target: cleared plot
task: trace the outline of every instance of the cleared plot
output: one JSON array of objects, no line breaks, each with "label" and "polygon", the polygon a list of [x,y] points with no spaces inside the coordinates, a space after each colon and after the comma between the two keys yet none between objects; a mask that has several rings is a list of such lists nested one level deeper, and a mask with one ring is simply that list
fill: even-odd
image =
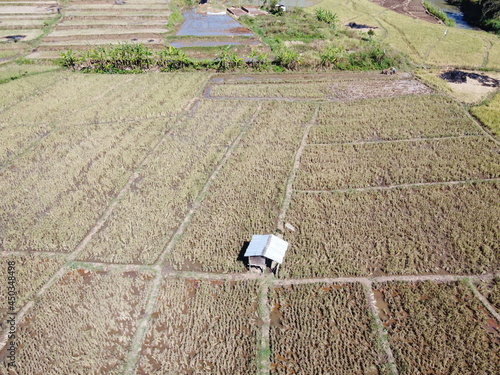
[{"label": "cleared plot", "polygon": [[190,374],[255,374],[257,370],[257,336],[259,331],[256,313],[257,307],[257,283],[251,282],[208,281],[165,279],[158,301],[158,308],[153,314],[153,320],[141,351],[138,373],[142,375],[155,373]]},{"label": "cleared plot", "polygon": [[368,275],[375,271],[390,274],[403,274],[434,273],[442,270],[453,273],[479,273],[497,270],[500,265],[498,239],[500,235],[500,203],[498,199],[500,185],[497,181],[449,186],[431,186],[379,191],[359,191],[344,193],[295,193],[286,219],[298,230],[285,236],[292,244],[281,272],[282,277],[330,276],[337,275]]},{"label": "cleared plot", "polygon": [[3,198],[0,204],[0,248],[11,250],[71,251],[104,211],[112,198],[118,193],[140,161],[155,143],[164,129],[165,123],[160,120],[141,123],[113,124],[61,128],[43,139],[37,147],[19,159],[7,169],[0,172],[1,181],[0,194]]},{"label": "cleared plot", "polygon": [[463,283],[436,284],[431,282],[409,283],[394,282],[375,285],[379,296],[379,306],[385,306],[380,315],[388,333],[389,342],[392,348],[400,374],[496,374],[500,373],[500,336],[497,323],[488,314],[479,301],[475,299],[471,291]]},{"label": "cleared plot", "polygon": [[167,259],[178,269],[199,269],[211,272],[219,272],[240,271],[244,269],[242,262],[236,260],[245,242],[250,240],[253,233],[273,233],[276,228],[278,216],[289,174],[293,164],[293,158],[301,140],[305,124],[313,114],[314,106],[303,103],[267,103],[243,139],[239,147],[235,149],[224,167],[221,171],[176,247]]},{"label": "cleared plot", "polygon": [[360,284],[308,284],[286,287],[271,288],[270,301],[272,305],[270,338],[271,342],[271,374],[389,374],[381,349],[371,328],[372,323],[363,288]]},{"label": "cleared plot", "polygon": [[[36,256],[27,254],[25,255],[12,255],[0,257],[0,279],[5,281],[0,284],[0,296],[4,297],[5,301],[0,309],[0,317],[1,321],[6,323],[8,310],[7,300],[8,292],[7,288],[8,272],[8,266],[12,265],[15,269],[14,273],[15,277],[16,297],[15,312],[17,312],[38,290],[64,263],[60,258],[53,256],[46,256],[42,255]],[[1,327],[5,327],[3,322]]]},{"label": "cleared plot", "polygon": [[312,99],[347,100],[356,100],[364,98],[390,97],[394,96],[416,94],[426,94],[431,93],[431,90],[420,82],[413,80],[391,78],[387,79],[380,78],[376,80],[365,81],[361,80],[330,80],[326,79],[321,82],[307,83],[300,83],[296,81],[295,83],[247,83],[214,85],[210,92],[210,96],[214,97],[269,98]]},{"label": "cleared plot", "polygon": [[425,141],[386,143],[349,144],[307,146],[302,155],[300,168],[295,188],[302,190],[327,190],[414,183],[451,181],[500,177],[500,156],[498,144],[486,137],[468,137]]},{"label": "cleared plot", "polygon": [[430,95],[432,96],[411,96],[386,99],[363,100],[350,103],[333,103],[321,104],[318,119],[318,125],[313,127],[309,135],[308,143],[330,143],[354,141],[391,140],[447,136],[482,134],[480,130],[473,121],[466,116],[464,110],[456,103],[446,97]]},{"label": "cleared plot", "polygon": [[179,128],[173,130],[158,150],[154,153],[141,171],[131,190],[116,207],[103,230],[97,234],[80,256],[81,259],[97,259],[101,261],[125,263],[132,262],[153,263],[163,250],[165,245],[178,227],[204,185],[230,145],[250,118],[257,107],[256,103],[244,104],[233,102],[202,102],[197,108],[193,118],[186,117],[179,120]]},{"label": "cleared plot", "polygon": [[[39,302],[27,314],[17,330],[17,370],[8,374],[95,374],[99,373],[114,374],[122,374],[124,362],[130,346],[131,340],[136,330],[136,322],[144,312],[147,292],[153,276],[147,273],[127,272],[123,273],[78,269],[69,272],[48,290],[44,293]],[[0,372],[6,373],[5,362],[1,362]]]},{"label": "cleared plot", "polygon": [[[49,90],[50,87],[55,83],[69,77],[69,75],[64,73],[43,73],[21,78],[5,83],[1,84],[2,95],[0,97],[0,111],[2,111],[2,118],[1,123],[7,122],[4,112],[7,107],[17,104],[19,101],[28,99]],[[24,69],[20,66],[18,71],[13,70],[7,73],[10,76],[15,75]],[[4,73],[2,70],[2,76]]]},{"label": "cleared plot", "polygon": [[25,37],[21,40],[24,42],[31,41],[41,35],[42,32],[41,29],[32,29],[26,28],[28,29],[0,29],[0,42],[8,42],[8,41],[7,37],[13,35],[22,35]]},{"label": "cleared plot", "polygon": [[[497,312],[500,312],[500,277],[495,277],[494,279],[488,282],[478,282],[477,286],[481,294],[487,298],[491,305],[495,308]],[[498,330],[498,326],[497,327]]]}]

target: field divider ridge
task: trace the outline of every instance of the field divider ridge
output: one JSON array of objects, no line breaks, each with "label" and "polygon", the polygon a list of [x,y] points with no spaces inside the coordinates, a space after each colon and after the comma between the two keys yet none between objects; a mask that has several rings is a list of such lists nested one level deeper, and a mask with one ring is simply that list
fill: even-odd
[{"label": "field divider ridge", "polygon": [[143,318],[138,321],[136,327],[136,332],[132,340],[123,373],[126,375],[135,373],[137,368],[141,349],[151,320],[154,309],[159,298],[163,276],[161,270],[156,270],[156,276],[151,286]]},{"label": "field divider ridge", "polygon": [[262,322],[262,324],[259,337],[260,341],[258,349],[257,366],[257,374],[266,375],[270,374],[271,361],[270,358],[271,354],[270,343],[270,324],[271,322],[270,315],[269,296],[270,276],[263,278],[258,304],[258,315]]},{"label": "field divider ridge", "polygon": [[285,231],[285,218],[291,202],[293,191],[293,185],[295,181],[298,170],[300,166],[300,160],[302,156],[304,150],[307,144],[307,139],[311,130],[312,126],[316,123],[319,111],[319,104],[315,109],[313,114],[306,126],[302,137],[300,145],[296,152],[293,165],[288,178],[285,190],[282,207],[281,206],[277,221],[277,227],[282,235]]},{"label": "field divider ridge", "polygon": [[331,189],[333,190],[294,190],[294,192],[301,193],[344,193],[357,191],[358,192],[368,191],[387,190],[402,188],[407,188],[427,186],[453,186],[463,184],[473,183],[492,182],[500,182],[500,178],[488,178],[486,179],[477,179],[463,180],[453,181],[431,182],[412,183],[391,185],[383,186],[377,186],[357,188]]},{"label": "field divider ridge", "polygon": [[490,303],[479,291],[476,287],[470,280],[471,279],[465,279],[465,281],[467,285],[473,293],[475,297],[479,299],[483,305],[496,320],[500,325],[500,313],[496,311],[496,310]]},{"label": "field divider ridge", "polygon": [[359,141],[345,142],[319,143],[309,143],[305,146],[336,146],[353,145],[376,144],[404,143],[407,142],[417,142],[436,141],[453,139],[476,138],[486,138],[487,136],[483,134],[466,134],[468,135],[445,136],[441,137],[415,138],[397,139],[391,140],[387,140]]},{"label": "field divider ridge", "polygon": [[177,240],[183,233],[187,227],[192,217],[200,206],[213,183],[220,171],[224,166],[235,148],[240,144],[241,140],[262,110],[262,105],[259,105],[255,112],[242,128],[239,134],[229,147],[224,156],[217,165],[193,203],[191,208],[173,235],[164,246],[163,244],[164,250],[158,257],[155,263],[157,265],[163,265],[166,257],[173,249]]},{"label": "field divider ridge", "polygon": [[378,314],[378,309],[376,305],[375,296],[373,291],[372,282],[366,278],[360,281],[363,285],[365,290],[367,302],[374,322],[374,326],[375,334],[378,340],[378,342],[384,352],[386,356],[387,364],[392,375],[399,375],[399,373],[392,350],[389,343],[387,333],[383,326],[383,324]]}]

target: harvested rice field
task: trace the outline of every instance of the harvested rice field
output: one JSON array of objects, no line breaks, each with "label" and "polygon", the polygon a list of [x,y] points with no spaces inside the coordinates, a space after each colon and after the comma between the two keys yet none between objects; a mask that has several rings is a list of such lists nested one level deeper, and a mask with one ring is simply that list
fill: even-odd
[{"label": "harvested rice field", "polygon": [[[500,256],[500,140],[475,121],[461,104],[425,85],[406,72],[388,76],[373,73],[228,75],[201,73],[96,75],[37,70],[0,84],[0,138],[0,374],[306,374],[498,374],[500,359]],[[243,254],[253,234],[275,234],[289,242],[289,248],[277,275],[249,271]]]}]

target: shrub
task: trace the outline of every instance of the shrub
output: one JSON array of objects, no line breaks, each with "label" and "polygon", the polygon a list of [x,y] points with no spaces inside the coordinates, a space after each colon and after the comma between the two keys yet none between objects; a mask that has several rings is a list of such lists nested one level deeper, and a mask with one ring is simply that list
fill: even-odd
[{"label": "shrub", "polygon": [[300,56],[298,52],[294,50],[285,47],[281,47],[277,53],[274,60],[275,64],[279,66],[288,70],[296,70],[300,63]]},{"label": "shrub", "polygon": [[338,19],[337,15],[332,12],[331,11],[320,8],[319,8],[315,10],[315,12],[316,18],[320,21],[325,22],[333,26],[334,26]]}]

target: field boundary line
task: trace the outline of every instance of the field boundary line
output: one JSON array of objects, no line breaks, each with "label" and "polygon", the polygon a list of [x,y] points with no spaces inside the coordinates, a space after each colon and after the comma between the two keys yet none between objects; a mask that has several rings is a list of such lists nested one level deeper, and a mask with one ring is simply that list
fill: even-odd
[{"label": "field boundary line", "polygon": [[413,183],[393,185],[383,186],[377,186],[357,188],[331,189],[333,190],[301,190],[297,189],[293,192],[302,193],[340,193],[355,192],[373,191],[388,190],[402,188],[407,188],[427,186],[453,186],[463,184],[477,183],[500,182],[500,178],[491,178],[487,179],[477,179],[463,180],[453,181],[433,182]]},{"label": "field boundary line", "polygon": [[471,279],[466,279],[465,281],[475,296],[477,298],[481,301],[484,306],[496,320],[499,324],[500,322],[500,314],[496,310],[490,303],[479,291],[476,287],[470,280]]},{"label": "field boundary line", "polygon": [[[64,263],[59,269],[34,295],[17,313],[16,318],[15,325],[17,330],[18,325],[23,321],[25,316],[31,309],[35,305],[35,300],[43,295],[47,289],[61,279],[64,274],[70,270],[68,263]],[[8,335],[7,326],[5,331],[0,338],[0,351],[4,348],[7,343]]]},{"label": "field boundary line", "polygon": [[271,361],[270,358],[271,353],[270,344],[270,309],[268,292],[269,294],[270,275],[262,281],[258,304],[258,315],[262,322],[260,337],[260,343],[257,360],[257,374],[266,375],[270,374]]},{"label": "field boundary line", "polygon": [[240,144],[241,140],[262,110],[262,105],[259,105],[255,112],[242,128],[242,129],[234,141],[233,141],[223,157],[207,180],[201,191],[199,192],[192,205],[192,206],[175,232],[170,238],[170,240],[164,245],[164,249],[157,259],[154,265],[162,265],[164,262],[166,257],[173,249],[176,243],[178,237],[180,237],[184,232],[194,214],[198,209],[203,201],[207,193],[220,171],[224,166],[235,148]]},{"label": "field boundary line", "polygon": [[57,257],[66,258],[70,253],[60,252],[56,252],[34,251],[12,251],[4,250],[0,252],[0,257],[17,256],[30,256],[28,255],[40,256]]},{"label": "field boundary line", "polygon": [[484,126],[481,124],[479,120],[472,115],[471,114],[469,111],[466,111],[468,116],[480,130],[484,135],[492,140],[498,145],[500,145],[500,141],[493,136],[490,132],[486,130]]},{"label": "field boundary line", "polygon": [[397,139],[393,140],[385,140],[363,141],[355,141],[324,143],[309,143],[305,146],[332,146],[353,145],[376,144],[396,143],[415,142],[436,141],[453,139],[474,138],[488,138],[483,134],[467,134],[469,135],[446,136],[440,137],[418,138]]},{"label": "field boundary line", "polygon": [[369,279],[365,279],[360,281],[363,285],[365,290],[367,302],[374,322],[376,332],[374,333],[378,339],[379,343],[387,358],[387,364],[389,368],[392,375],[399,375],[399,374],[393,353],[388,340],[388,335],[378,314],[378,309],[376,305],[375,296],[373,290],[372,283]]},{"label": "field boundary line", "polygon": [[140,356],[140,352],[150,324],[154,310],[156,306],[156,302],[159,298],[163,277],[161,270],[157,270],[157,274],[151,286],[143,319],[137,320],[136,331],[131,343],[130,348],[126,357],[126,361],[123,374],[127,375],[136,373]]},{"label": "field boundary line", "polygon": [[467,279],[480,280],[488,280],[497,276],[497,273],[487,273],[489,274],[471,275],[404,275],[382,276],[359,276],[347,277],[327,278],[329,277],[321,278],[287,279],[282,279],[284,280],[277,279],[273,281],[273,285],[282,286],[306,284],[319,283],[360,283],[364,280],[368,280],[373,283],[394,282],[421,282],[425,281],[442,282],[454,282]]},{"label": "field boundary line", "polygon": [[277,223],[278,230],[282,235],[285,231],[285,223],[286,215],[290,205],[292,197],[293,191],[293,185],[295,181],[297,173],[299,169],[300,165],[300,160],[302,156],[304,150],[307,144],[307,140],[311,129],[314,123],[316,123],[319,111],[320,106],[318,105],[314,110],[313,114],[309,120],[305,129],[302,137],[301,142],[296,152],[293,165],[288,178],[286,186],[282,205],[278,216]]}]

